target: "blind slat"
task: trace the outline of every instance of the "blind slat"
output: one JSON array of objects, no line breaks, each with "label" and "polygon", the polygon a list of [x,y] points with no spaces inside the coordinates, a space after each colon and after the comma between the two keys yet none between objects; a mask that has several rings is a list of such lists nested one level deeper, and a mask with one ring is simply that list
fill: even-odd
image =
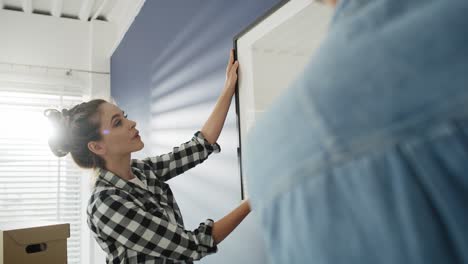
[{"label": "blind slat", "polygon": [[[49,202],[37,203],[38,202],[30,203],[24,202],[23,201],[22,206],[39,206],[51,204],[50,203],[51,200],[47,201]],[[60,201],[60,204],[68,207],[69,206],[81,206],[81,204],[77,202],[65,201]],[[17,205],[13,206],[14,205],[10,205],[11,207],[16,208],[17,208]],[[6,208],[7,207],[1,204],[0,205],[0,209],[2,206]],[[56,199],[53,200],[56,201]]]}]

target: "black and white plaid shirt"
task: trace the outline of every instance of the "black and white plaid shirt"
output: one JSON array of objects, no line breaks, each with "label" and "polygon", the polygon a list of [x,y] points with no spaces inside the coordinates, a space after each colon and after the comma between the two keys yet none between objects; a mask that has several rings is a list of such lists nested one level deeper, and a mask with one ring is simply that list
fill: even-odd
[{"label": "black and white plaid shirt", "polygon": [[107,263],[126,263],[130,264],[151,263],[190,263],[218,250],[212,236],[213,220],[208,219],[193,231],[185,230],[181,213],[170,188],[166,181],[203,162],[211,153],[220,151],[220,147],[217,143],[209,144],[199,130],[191,140],[175,148],[170,153],[141,160],[131,159],[131,168],[134,175],[147,185],[148,191],[138,185],[121,178],[110,171],[100,169],[87,209],[87,222],[96,240],[107,254]]}]

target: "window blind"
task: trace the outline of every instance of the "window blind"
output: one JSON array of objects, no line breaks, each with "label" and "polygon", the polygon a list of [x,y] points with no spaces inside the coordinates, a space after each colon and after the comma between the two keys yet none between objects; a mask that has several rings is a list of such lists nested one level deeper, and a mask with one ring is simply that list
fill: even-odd
[{"label": "window blind", "polygon": [[67,109],[83,101],[89,94],[88,89],[74,85],[67,85],[66,81],[56,82],[39,82],[16,80],[7,79],[0,79],[0,222],[6,222],[44,220],[70,223],[70,237],[68,241],[68,263],[75,264],[81,263],[80,256],[80,236],[82,225],[82,203],[81,180],[87,175],[73,161],[70,154],[62,158],[55,157],[50,150],[47,141],[49,135],[53,132],[47,119],[43,115],[43,111],[48,108]]}]

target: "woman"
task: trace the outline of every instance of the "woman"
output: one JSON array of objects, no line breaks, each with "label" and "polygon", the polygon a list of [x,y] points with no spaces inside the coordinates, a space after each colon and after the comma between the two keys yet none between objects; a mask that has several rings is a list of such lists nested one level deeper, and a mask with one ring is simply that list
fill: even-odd
[{"label": "woman", "polygon": [[117,106],[99,99],[80,104],[69,110],[65,109],[60,112],[53,109],[47,109],[44,114],[57,124],[57,136],[49,140],[50,148],[56,156],[63,157],[69,152],[79,167],[95,169],[98,175],[87,209],[88,218],[87,222],[97,241],[107,254],[107,263],[190,263],[218,250],[217,246],[246,216],[250,211],[249,203],[245,201],[238,207],[219,221],[207,220],[193,231],[185,230],[181,214],[170,188],[165,182],[204,161],[211,153],[220,151],[220,147],[216,142],[222,129],[235,88],[237,77],[238,62],[233,59],[232,50],[226,72],[226,80],[225,87],[211,115],[201,130],[197,132],[191,140],[177,147],[170,153],[141,160],[131,158],[131,153],[142,149],[144,145],[138,133],[135,122],[129,119]]}]

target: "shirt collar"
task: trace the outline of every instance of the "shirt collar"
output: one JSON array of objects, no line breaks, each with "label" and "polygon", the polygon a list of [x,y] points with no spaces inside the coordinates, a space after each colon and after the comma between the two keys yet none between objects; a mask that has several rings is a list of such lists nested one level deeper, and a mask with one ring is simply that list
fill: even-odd
[{"label": "shirt collar", "polygon": [[[98,168],[98,175],[95,186],[106,185],[111,185],[116,187],[130,192],[134,190],[130,185],[129,185],[127,180],[123,179],[112,172],[102,168]],[[138,177],[142,182],[146,182],[142,178],[140,173],[142,172],[137,168],[133,167],[132,167],[131,168],[134,173],[135,177]]]}]

